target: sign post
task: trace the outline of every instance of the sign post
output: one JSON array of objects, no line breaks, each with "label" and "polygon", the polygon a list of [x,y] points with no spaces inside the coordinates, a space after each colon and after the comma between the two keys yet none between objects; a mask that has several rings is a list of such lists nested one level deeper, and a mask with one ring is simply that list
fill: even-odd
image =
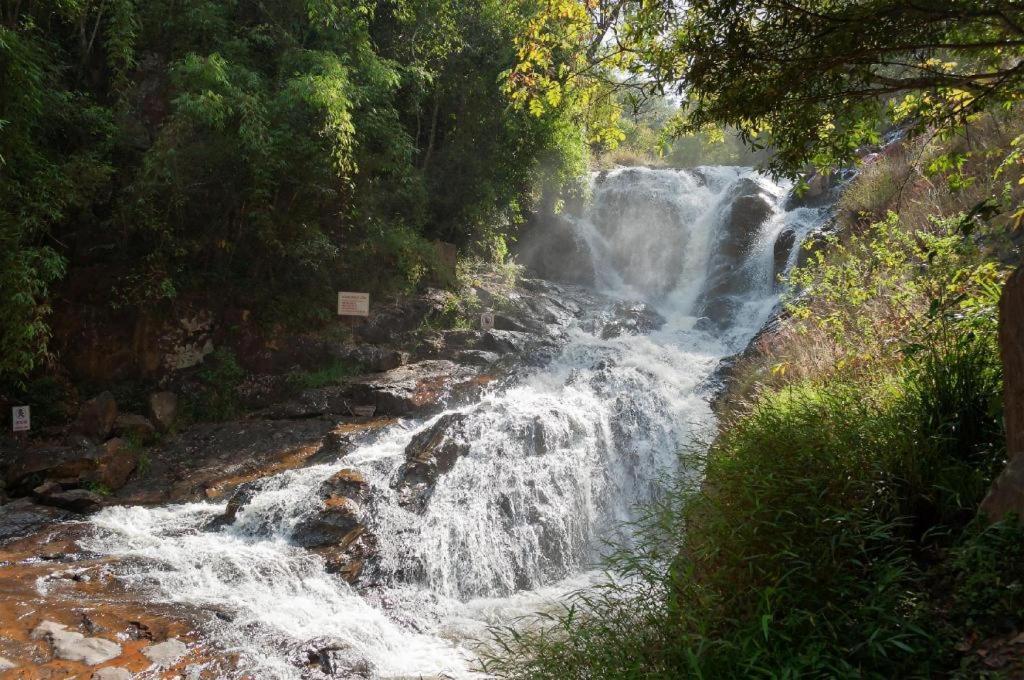
[{"label": "sign post", "polygon": [[361,316],[365,317],[369,315],[370,297],[369,293],[351,292],[338,292],[338,316]]},{"label": "sign post", "polygon": [[12,408],[12,430],[16,433],[28,432],[31,427],[30,406],[16,406]]},{"label": "sign post", "polygon": [[483,312],[480,317],[480,326],[482,331],[489,331],[494,329],[494,312]]}]

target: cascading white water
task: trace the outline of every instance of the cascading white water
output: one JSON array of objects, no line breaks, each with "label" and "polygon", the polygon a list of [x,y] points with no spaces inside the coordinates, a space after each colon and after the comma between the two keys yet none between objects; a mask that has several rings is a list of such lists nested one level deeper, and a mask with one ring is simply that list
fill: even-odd
[{"label": "cascading white water", "polygon": [[[471,660],[464,642],[492,624],[535,609],[548,599],[591,582],[602,541],[613,537],[665,474],[700,473],[676,469],[678,450],[710,430],[713,415],[698,388],[722,357],[740,349],[764,321],[775,302],[773,287],[774,245],[782,230],[793,229],[796,244],[821,220],[816,210],[782,211],[783,188],[743,168],[713,168],[686,171],[617,169],[595,182],[589,211],[576,222],[593,255],[600,288],[613,297],[648,300],[668,320],[652,334],[601,339],[583,318],[554,362],[474,404],[424,421],[404,421],[337,463],[285,472],[267,480],[230,525],[214,531],[202,529],[224,504],[108,508],[93,518],[97,531],[85,548],[120,557],[121,577],[154,598],[213,611],[205,632],[226,650],[239,653],[243,668],[259,678],[311,677],[293,663],[297,648],[313,638],[331,638],[350,651],[355,671],[387,677],[430,675],[470,676]],[[357,467],[370,482],[369,520],[380,550],[372,587],[361,593],[325,571],[321,559],[290,542],[296,524],[317,510],[316,487],[341,467]],[[421,513],[402,505],[393,484],[414,434],[457,412],[459,426],[453,435],[469,448],[439,480]],[[737,261],[715,264],[737,185],[752,181],[772,210]],[[707,295],[709,281],[722,274],[715,267],[742,274],[729,293],[738,305],[717,328],[704,323],[702,312],[718,302]]]}]

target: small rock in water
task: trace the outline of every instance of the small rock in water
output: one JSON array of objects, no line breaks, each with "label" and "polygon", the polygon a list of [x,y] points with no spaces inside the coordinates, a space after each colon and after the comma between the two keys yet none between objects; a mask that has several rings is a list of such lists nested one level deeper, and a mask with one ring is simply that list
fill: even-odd
[{"label": "small rock in water", "polygon": [[187,653],[187,646],[178,639],[172,638],[161,643],[150,646],[142,650],[143,654],[155,665],[161,667],[167,667],[171,666],[182,658]]},{"label": "small rock in water", "polygon": [[92,680],[130,680],[132,676],[128,669],[121,667],[107,667],[100,669],[92,674]]},{"label": "small rock in water", "polygon": [[74,631],[67,630],[67,626],[51,621],[44,621],[33,630],[31,637],[35,640],[45,639],[52,645],[56,656],[63,659],[74,661],[81,661],[90,665],[96,665],[110,660],[120,655],[122,651],[120,645],[112,641],[96,637],[86,637],[82,634]]}]

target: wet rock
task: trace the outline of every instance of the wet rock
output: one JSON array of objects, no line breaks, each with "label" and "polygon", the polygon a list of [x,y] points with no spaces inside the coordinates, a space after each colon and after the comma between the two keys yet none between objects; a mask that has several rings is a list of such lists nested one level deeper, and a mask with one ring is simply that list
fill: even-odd
[{"label": "wet rock", "polygon": [[151,394],[147,404],[151,422],[162,432],[168,431],[173,425],[178,416],[178,395],[173,392],[164,391]]},{"label": "wet rock", "polygon": [[128,669],[121,667],[105,667],[95,672],[91,675],[92,680],[131,680],[132,675]]},{"label": "wet rock", "polygon": [[538,220],[524,231],[519,238],[516,251],[516,259],[538,277],[549,280],[588,286],[592,286],[596,280],[594,266],[588,246],[572,222],[559,216],[551,216],[542,220]]},{"label": "wet rock", "polygon": [[0,542],[23,537],[36,533],[42,527],[68,519],[71,515],[67,511],[49,506],[37,504],[28,498],[20,498],[0,506]]},{"label": "wet rock", "polygon": [[263,479],[258,479],[241,485],[234,491],[225,508],[225,512],[210,524],[207,528],[216,528],[232,524],[235,520],[239,511],[251,502],[254,497],[263,489]]},{"label": "wet rock", "polygon": [[330,546],[347,547],[365,531],[362,508],[354,500],[341,496],[335,496],[325,500],[323,509],[297,524],[292,535],[293,541],[298,545],[308,548]]},{"label": "wet rock", "polygon": [[301,466],[320,451],[325,436],[335,428],[337,422],[310,418],[303,420],[251,420],[232,422],[199,424],[147,451],[149,462],[145,470],[132,477],[118,495],[122,501],[148,503],[222,498],[244,483],[283,470]]},{"label": "wet rock", "polygon": [[294,543],[311,550],[323,558],[328,572],[338,574],[350,582],[356,581],[361,574],[365,561],[372,555],[375,544],[372,538],[366,534],[365,518],[362,504],[366,501],[370,488],[362,473],[354,469],[343,469],[322,483],[318,491],[322,504],[321,508],[296,526],[292,536]]},{"label": "wet rock", "polygon": [[142,652],[154,665],[163,668],[172,666],[180,660],[187,653],[188,649],[184,643],[177,639],[172,638],[163,642],[143,648]]},{"label": "wet rock", "polygon": [[432,426],[415,435],[406,448],[405,453],[406,461],[400,469],[393,487],[399,490],[401,504],[423,511],[438,477],[451,470],[457,459],[469,451],[469,445],[465,437],[464,426],[468,418],[466,414],[456,413],[443,416]]},{"label": "wet rock", "polygon": [[115,420],[112,430],[113,433],[119,437],[131,437],[136,439],[140,442],[146,442],[152,439],[156,432],[156,429],[150,420],[143,416],[135,414],[119,414]]},{"label": "wet rock", "polygon": [[104,392],[99,395],[83,403],[79,411],[78,417],[72,427],[73,431],[97,440],[103,440],[110,434],[118,415],[118,406],[111,392]]},{"label": "wet rock", "polygon": [[66,625],[61,624],[51,621],[44,621],[33,630],[31,637],[35,640],[45,640],[51,644],[55,655],[59,658],[72,661],[80,661],[89,665],[96,665],[111,660],[121,654],[121,648],[119,644],[103,638],[93,637],[86,637],[82,634],[74,631],[68,630]]},{"label": "wet rock", "polygon": [[644,303],[639,302],[633,303],[619,302],[614,305],[611,314],[612,318],[603,325],[599,336],[603,339],[610,339],[624,334],[633,335],[648,334],[661,328],[666,320],[656,311]]},{"label": "wet rock", "polygon": [[34,489],[33,493],[38,503],[63,509],[82,514],[92,513],[101,509],[104,505],[104,499],[97,494],[88,490],[79,488],[66,490],[58,482],[50,481]]},{"label": "wet rock", "polygon": [[352,384],[349,394],[355,403],[375,406],[377,415],[403,416],[415,413],[423,413],[440,408],[455,389],[472,381],[476,376],[475,371],[446,360],[427,360],[406,365],[377,376],[359,379]]},{"label": "wet rock", "polygon": [[781,275],[785,273],[786,267],[791,253],[795,244],[796,236],[795,232],[791,229],[787,228],[779,234],[773,246],[773,281],[776,287],[778,287]]},{"label": "wet rock", "polygon": [[345,642],[330,637],[318,637],[299,645],[292,655],[293,665],[313,671],[315,675],[303,674],[305,678],[327,677],[332,678],[375,678],[376,670],[371,662],[362,658]]}]

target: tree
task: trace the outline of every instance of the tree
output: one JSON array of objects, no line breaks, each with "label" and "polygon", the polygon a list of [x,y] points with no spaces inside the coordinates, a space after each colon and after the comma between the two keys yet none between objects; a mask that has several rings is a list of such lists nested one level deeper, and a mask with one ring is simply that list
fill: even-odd
[{"label": "tree", "polygon": [[[956,127],[984,110],[1018,100],[1024,80],[1024,5],[1015,0],[695,0],[681,8],[672,0],[603,0],[584,3],[586,7],[601,6],[598,17],[614,16],[611,22],[590,16],[587,28],[581,28],[584,12],[568,28],[552,20],[546,24],[564,40],[587,46],[587,62],[571,70],[549,66],[551,50],[541,49],[560,42],[549,36],[523,36],[523,44],[532,46],[518,71],[528,73],[541,66],[544,77],[518,78],[522,99],[543,100],[551,91],[580,86],[572,81],[611,80],[642,95],[670,90],[683,94],[690,105],[678,132],[691,132],[711,125],[735,127],[752,146],[772,145],[776,154],[769,167],[777,173],[794,174],[809,162],[828,167],[850,160],[859,146],[878,141],[880,120],[886,119],[915,126]],[[569,0],[550,0],[557,7]]]}]

